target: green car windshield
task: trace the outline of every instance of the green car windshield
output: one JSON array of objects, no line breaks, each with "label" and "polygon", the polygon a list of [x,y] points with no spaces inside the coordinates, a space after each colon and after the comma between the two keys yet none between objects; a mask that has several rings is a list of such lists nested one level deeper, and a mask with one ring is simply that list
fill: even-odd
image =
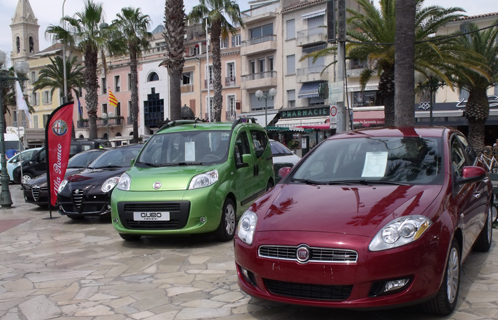
[{"label": "green car windshield", "polygon": [[230,131],[216,131],[198,130],[196,131],[187,131],[159,134],[153,136],[144,147],[136,163],[137,166],[143,167],[149,166],[156,167],[182,165],[212,165],[226,162],[228,155],[230,136]]}]

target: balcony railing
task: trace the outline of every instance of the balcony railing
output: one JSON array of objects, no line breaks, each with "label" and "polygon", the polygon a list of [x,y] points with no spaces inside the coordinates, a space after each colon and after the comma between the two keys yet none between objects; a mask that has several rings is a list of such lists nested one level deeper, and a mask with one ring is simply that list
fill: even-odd
[{"label": "balcony railing", "polygon": [[232,86],[236,86],[236,77],[225,77],[225,86],[227,87]]},{"label": "balcony railing", "polygon": [[77,123],[77,128],[88,128],[89,126],[89,121],[87,120],[78,120]]},{"label": "balcony railing", "polygon": [[272,78],[277,76],[277,72],[275,71],[265,71],[265,72],[249,74],[241,76],[243,82],[244,81],[248,81],[267,78]]},{"label": "balcony railing", "polygon": [[297,75],[296,81],[300,83],[312,81],[323,80],[327,80],[328,78],[328,69],[325,69],[325,65],[321,65],[317,66],[313,66],[308,68],[303,68],[297,69],[296,75]]},{"label": "balcony railing", "polygon": [[181,85],[181,93],[187,93],[194,92],[193,84],[189,84],[185,85]]},{"label": "balcony railing", "polygon": [[226,111],[226,121],[232,121],[232,122],[236,120],[237,116],[237,114],[235,110],[231,110],[233,111]]},{"label": "balcony railing", "polygon": [[327,38],[326,28],[320,27],[316,28],[314,28],[303,30],[297,32],[297,38],[296,36],[298,46],[308,45],[313,43],[317,43],[326,42]]},{"label": "balcony railing", "polygon": [[207,89],[208,87],[208,80],[209,82],[209,87],[211,90],[213,87],[213,79],[208,79],[210,80],[205,79],[204,83],[205,85],[205,89]]},{"label": "balcony railing", "polygon": [[261,37],[246,40],[242,42],[242,46],[248,46],[257,44],[270,41],[275,41],[277,40],[276,35],[269,35]]}]

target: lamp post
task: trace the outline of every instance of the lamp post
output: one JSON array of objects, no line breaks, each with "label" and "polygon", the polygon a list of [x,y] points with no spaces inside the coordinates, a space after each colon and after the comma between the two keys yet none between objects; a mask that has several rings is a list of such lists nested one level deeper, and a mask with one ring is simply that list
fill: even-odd
[{"label": "lamp post", "polygon": [[110,141],[109,124],[109,118],[114,117],[114,113],[113,112],[109,112],[109,114],[105,113],[102,114],[101,118],[105,120],[106,121],[107,131],[107,137],[108,141]]},{"label": "lamp post", "polygon": [[273,88],[268,91],[262,92],[264,91],[258,90],[257,90],[255,94],[259,101],[265,101],[265,129],[267,132],[267,126],[268,128],[267,121],[267,103],[268,99],[271,100],[273,100],[277,93],[276,89],[274,88]]},{"label": "lamp post", "polygon": [[6,53],[0,50],[0,152],[1,174],[0,182],[1,180],[0,206],[3,208],[10,208],[12,204],[11,195],[9,189],[9,177],[7,171],[5,152],[6,152],[5,147],[4,133],[6,128],[4,115],[2,91],[4,87],[7,88],[16,81],[21,81],[25,79],[24,75],[28,74],[29,68],[27,61],[17,61],[14,65],[14,70],[18,76],[9,76],[8,70],[3,69],[6,59]]},{"label": "lamp post", "polygon": [[433,75],[434,74],[429,74],[426,81],[422,83],[422,81],[418,81],[418,85],[421,90],[428,90],[430,94],[429,110],[430,112],[430,126],[434,125],[433,124],[433,107],[434,93],[436,93],[438,89],[445,86],[445,82],[441,80],[438,79],[437,76]]}]

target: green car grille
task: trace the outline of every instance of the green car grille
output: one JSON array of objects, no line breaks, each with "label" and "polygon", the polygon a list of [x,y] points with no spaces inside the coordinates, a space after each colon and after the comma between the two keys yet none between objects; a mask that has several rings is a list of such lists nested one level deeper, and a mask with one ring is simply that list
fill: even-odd
[{"label": "green car grille", "polygon": [[[124,227],[128,229],[141,230],[164,230],[179,229],[184,228],[189,218],[190,202],[188,201],[179,201],[175,202],[118,202],[118,211],[120,220]],[[135,221],[133,218],[133,212],[170,212],[170,221]]]}]

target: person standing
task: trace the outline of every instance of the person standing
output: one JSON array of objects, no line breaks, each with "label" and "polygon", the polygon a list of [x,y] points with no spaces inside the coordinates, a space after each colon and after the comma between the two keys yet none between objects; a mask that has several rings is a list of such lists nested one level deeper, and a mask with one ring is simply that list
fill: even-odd
[{"label": "person standing", "polygon": [[5,156],[7,160],[11,158],[17,154],[17,152],[14,148],[10,148],[12,149],[7,150],[5,154]]}]

